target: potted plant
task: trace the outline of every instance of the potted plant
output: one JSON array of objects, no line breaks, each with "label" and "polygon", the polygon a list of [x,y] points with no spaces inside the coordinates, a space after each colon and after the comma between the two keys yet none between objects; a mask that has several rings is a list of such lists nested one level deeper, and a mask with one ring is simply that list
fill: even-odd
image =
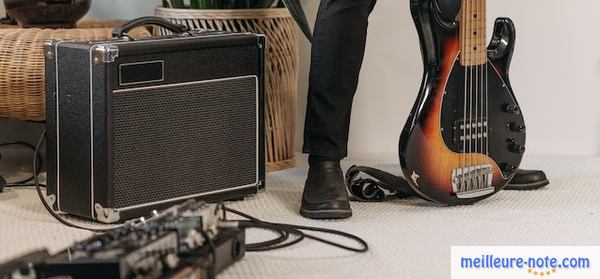
[{"label": "potted plant", "polygon": [[[266,51],[265,84],[265,142],[267,170],[279,170],[294,166],[294,148],[297,87],[298,77],[298,37],[296,26],[296,21],[304,34],[310,39],[310,32],[305,15],[298,0],[162,0],[162,7],[156,7],[155,15],[169,20],[175,23],[186,25],[192,29],[204,28],[238,32],[250,32],[266,34],[268,41]],[[158,28],[158,33],[166,32]]]}]

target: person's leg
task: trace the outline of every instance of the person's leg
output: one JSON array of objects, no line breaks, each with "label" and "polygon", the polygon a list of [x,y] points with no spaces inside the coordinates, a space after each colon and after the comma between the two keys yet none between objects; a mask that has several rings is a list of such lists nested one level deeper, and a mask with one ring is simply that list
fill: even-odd
[{"label": "person's leg", "polygon": [[309,90],[305,124],[303,151],[309,154],[310,167],[303,195],[300,213],[307,218],[346,218],[352,215],[339,160],[347,155],[347,147],[349,124],[353,98],[356,90],[364,53],[369,15],[377,0],[322,0],[314,29],[309,84]]},{"label": "person's leg", "polygon": [[303,152],[308,154],[341,159],[347,155],[348,131],[353,98],[357,87],[359,74],[363,59],[367,34],[368,18],[376,0],[322,0],[316,21],[313,38],[308,98],[305,123]]}]

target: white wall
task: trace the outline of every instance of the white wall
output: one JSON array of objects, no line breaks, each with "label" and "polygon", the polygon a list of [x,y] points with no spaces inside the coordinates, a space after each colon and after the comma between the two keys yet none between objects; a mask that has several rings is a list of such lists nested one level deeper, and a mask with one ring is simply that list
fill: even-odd
[{"label": "white wall", "polygon": [[[600,60],[600,37],[597,30],[597,12],[600,8],[600,2],[592,0],[555,1],[539,0],[488,0],[488,17],[491,25],[493,19],[500,16],[507,16],[513,19],[517,26],[517,46],[511,70],[512,83],[519,101],[524,111],[528,128],[528,154],[600,155]],[[421,80],[422,68],[417,36],[410,16],[408,1],[380,0],[371,19],[365,60],[353,112],[349,147],[350,155],[363,155],[369,153],[396,153],[398,137],[414,101]],[[302,129],[306,94],[306,85],[300,84],[298,126]],[[314,19],[318,1],[307,0],[306,8]],[[308,68],[308,56],[302,56],[303,72]],[[300,83],[306,83],[306,74],[302,73]],[[299,129],[298,146],[301,146],[301,129]],[[304,49],[302,55],[308,55],[308,50]],[[303,49],[309,46],[303,42]]]},{"label": "white wall", "polygon": [[92,0],[92,7],[87,16],[98,18],[106,18],[129,19],[141,16],[152,15],[155,7],[162,1],[159,0]]}]

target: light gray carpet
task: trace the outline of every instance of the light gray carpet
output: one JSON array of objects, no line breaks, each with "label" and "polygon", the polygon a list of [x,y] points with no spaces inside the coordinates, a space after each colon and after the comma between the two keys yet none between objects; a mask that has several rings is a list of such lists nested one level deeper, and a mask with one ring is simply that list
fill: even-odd
[{"label": "light gray carpet", "polygon": [[[384,203],[353,203],[354,217],[345,221],[309,221],[297,215],[306,168],[302,166],[295,169],[268,174],[267,191],[243,201],[230,203],[232,207],[271,221],[327,227],[347,231],[362,237],[369,243],[371,250],[365,254],[356,254],[340,250],[307,240],[296,246],[274,252],[248,253],[244,259],[221,274],[221,278],[450,278],[450,246],[455,245],[600,245],[600,158],[577,158],[527,157],[523,167],[546,169],[552,184],[544,190],[533,192],[503,192],[489,199],[472,206],[450,207],[438,207],[415,198]],[[38,201],[34,189],[10,189],[0,195],[0,261],[39,247],[48,247],[52,253],[92,234],[88,232],[68,228],[53,220]],[[252,231],[248,234],[251,242],[272,236],[268,233]],[[380,159],[380,166],[397,172],[396,164],[388,159]],[[357,162],[349,160],[346,165]]]}]

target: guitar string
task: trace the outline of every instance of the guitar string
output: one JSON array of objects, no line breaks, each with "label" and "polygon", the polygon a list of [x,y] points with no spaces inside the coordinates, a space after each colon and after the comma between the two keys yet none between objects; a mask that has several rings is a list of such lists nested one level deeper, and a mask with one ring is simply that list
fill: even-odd
[{"label": "guitar string", "polygon": [[[469,133],[469,152],[468,177],[468,191],[471,191],[473,188],[473,179],[472,175],[473,161],[473,129],[472,131],[473,123],[473,74],[473,50],[469,49],[469,88]],[[474,27],[474,22],[472,21],[473,11],[473,5],[472,0],[468,0],[469,6],[468,22],[470,22],[470,27],[469,31],[472,31]],[[473,39],[470,40],[469,48],[473,48]]]},{"label": "guitar string", "polygon": [[482,62],[481,69],[481,111],[480,123],[477,125],[481,125],[480,131],[477,136],[480,137],[480,155],[481,160],[480,165],[480,178],[482,185],[480,185],[480,188],[487,188],[486,178],[485,161],[486,160],[483,156],[484,150],[485,134],[484,132],[486,119],[483,105],[485,96],[485,67],[487,63],[487,49],[485,45],[486,34],[485,32],[486,30],[485,25],[488,23],[486,22],[487,16],[486,18],[485,0],[480,3],[479,17],[481,30],[478,32],[481,32],[480,37],[482,37],[482,48],[480,52]]},{"label": "guitar string", "polygon": [[[483,124],[485,120],[483,113],[483,108],[481,104],[483,104],[484,72],[484,64],[479,64],[480,80],[480,85],[479,89],[480,99],[480,103],[476,104],[480,107],[480,114],[478,124],[478,132],[477,136],[479,141],[479,152],[478,150],[479,162],[478,183],[480,183],[479,188],[481,189],[485,188],[484,173],[484,160],[482,155],[483,153],[483,142],[484,138],[483,133]],[[485,17],[484,12],[482,9],[482,3],[478,2],[478,12],[477,10],[479,28],[478,29],[479,39],[483,36],[485,37],[485,32],[482,31],[486,29],[481,27],[485,24]],[[483,43],[479,40],[480,44],[479,57],[481,62],[485,63],[486,59],[485,54],[485,49]]]},{"label": "guitar string", "polygon": [[483,151],[483,131],[482,133],[484,119],[483,114],[483,110],[481,105],[483,102],[483,69],[484,65],[480,61],[485,61],[484,52],[485,52],[485,48],[481,38],[485,36],[483,25],[485,22],[482,10],[482,3],[478,0],[477,19],[478,28],[477,29],[478,55],[478,79],[479,83],[478,90],[478,101],[476,105],[479,111],[477,123],[477,136],[479,149],[477,154],[478,162],[478,169],[477,174],[478,188],[480,189],[484,188],[483,176],[483,170],[484,160],[482,156]]},{"label": "guitar string", "polygon": [[[488,88],[489,90],[488,78],[489,70],[488,66],[488,62],[487,47],[485,53],[485,89],[484,87],[485,95],[485,120],[484,131],[485,149],[485,153],[488,157],[490,155],[489,151],[490,137],[489,129],[490,125],[489,108],[488,104],[489,100]],[[483,15],[485,24],[487,24],[487,1],[483,1]],[[486,180],[485,182],[486,186],[491,183],[491,181],[487,182],[488,176],[487,172],[485,175]]]},{"label": "guitar string", "polygon": [[467,138],[468,134],[467,130],[468,118],[468,102],[469,82],[468,75],[469,71],[468,66],[469,55],[468,48],[468,35],[467,33],[469,28],[468,15],[469,1],[462,1],[465,3],[463,20],[464,24],[464,43],[463,50],[465,73],[465,91],[464,116],[463,123],[465,135],[464,140],[465,145],[464,152],[464,163],[462,171],[463,176],[464,180],[463,191],[467,191],[468,187],[468,178],[467,174],[468,162],[468,142]]},{"label": "guitar string", "polygon": [[487,60],[487,48],[485,44],[487,36],[486,31],[487,18],[486,13],[486,0],[482,0],[479,6],[480,8],[478,14],[480,28],[479,32],[480,44],[481,49],[479,53],[482,63],[480,67],[481,74],[480,75],[480,82],[481,86],[480,91],[481,96],[480,101],[481,113],[480,120],[478,124],[479,129],[478,136],[480,140],[480,150],[479,154],[480,162],[480,183],[484,184],[479,186],[481,188],[487,188],[486,175],[486,171],[485,167],[487,158],[483,156],[484,152],[485,135],[484,131],[487,118],[485,115],[484,105],[486,80],[485,80]]},{"label": "guitar string", "polygon": [[[485,188],[484,173],[484,164],[485,160],[482,155],[483,153],[483,143],[484,139],[483,132],[483,124],[485,120],[483,112],[483,94],[484,82],[483,75],[484,65],[479,63],[479,69],[480,73],[479,77],[480,81],[479,95],[480,93],[479,103],[477,104],[480,108],[480,113],[479,120],[477,124],[478,128],[477,135],[479,142],[479,150],[478,154],[479,162],[478,183],[481,184],[477,186],[480,188]],[[485,12],[482,6],[484,1],[478,2],[478,23],[479,27],[477,30],[478,34],[478,38],[483,38],[482,40],[478,40],[480,49],[478,53],[480,60],[485,63],[486,59],[485,46],[481,41],[485,41],[485,29],[484,27],[486,23],[485,18]]]},{"label": "guitar string", "polygon": [[470,0],[473,4],[471,11],[471,20],[473,24],[473,28],[471,29],[471,33],[473,57],[473,71],[475,72],[474,77],[473,84],[474,88],[473,95],[473,100],[471,110],[473,110],[473,115],[474,121],[471,125],[471,128],[475,130],[475,134],[471,134],[471,139],[474,143],[474,147],[471,151],[471,158],[473,158],[471,165],[471,177],[473,184],[471,190],[477,189],[477,112],[477,96],[479,84],[478,65],[479,51],[477,41],[477,37],[473,36],[473,32],[477,30],[477,6],[478,0]]},{"label": "guitar string", "polygon": [[467,185],[467,191],[470,191],[472,187],[472,179],[471,175],[472,159],[472,144],[473,146],[472,137],[472,104],[473,82],[473,69],[472,67],[473,53],[471,49],[472,47],[472,39],[470,39],[469,33],[473,28],[473,23],[471,19],[472,13],[472,8],[473,4],[471,0],[467,0],[468,5],[467,12],[468,10],[467,17],[467,47],[468,58],[467,65],[469,73],[468,78],[469,84],[468,109],[468,137],[467,135],[468,143],[468,152],[467,159],[468,157],[467,170],[467,176],[468,180]]},{"label": "guitar string", "polygon": [[465,135],[464,140],[465,145],[464,152],[464,163],[462,171],[463,176],[464,180],[463,191],[467,191],[468,187],[468,178],[467,174],[468,162],[468,142],[467,138],[468,134],[467,130],[468,118],[468,104],[469,82],[469,75],[468,62],[469,58],[468,45],[468,37],[467,33],[469,28],[468,15],[469,1],[464,1],[465,5],[464,18],[463,16],[464,28],[464,43],[463,50],[465,73],[465,91],[464,116],[463,123]]},{"label": "guitar string", "polygon": [[474,36],[476,47],[476,90],[476,100],[475,104],[476,114],[476,126],[475,130],[476,144],[476,149],[475,153],[476,158],[476,166],[474,171],[476,176],[476,188],[479,189],[481,188],[481,182],[480,178],[481,168],[481,158],[480,153],[481,144],[480,133],[481,113],[479,104],[481,99],[480,97],[481,91],[481,67],[480,63],[481,59],[481,46],[479,38],[481,29],[481,24],[480,1],[476,0],[476,5],[474,19],[476,27],[474,32],[477,32],[476,36]]},{"label": "guitar string", "polygon": [[[486,52],[486,87],[485,91],[486,97],[486,104],[485,102],[486,110],[486,119],[487,125],[485,126],[486,136],[486,155],[489,156],[489,141],[490,137],[489,130],[490,123],[489,114],[489,83],[488,77],[489,71],[488,67],[487,54],[487,50]],[[484,9],[486,13],[487,11],[487,2],[484,2]],[[487,13],[486,15],[486,20],[487,18]]]},{"label": "guitar string", "polygon": [[[464,79],[464,89],[463,112],[463,120],[460,125],[463,135],[462,140],[463,146],[462,153],[460,157],[460,174],[461,180],[458,188],[459,192],[464,191],[465,185],[465,180],[466,150],[466,113],[467,79],[467,68],[465,62]],[[467,2],[465,1],[462,6],[461,25],[462,33],[461,31],[462,50],[461,57],[462,61],[466,61],[465,52],[466,54],[466,8]]]},{"label": "guitar string", "polygon": [[483,66],[480,62],[485,59],[482,56],[483,50],[480,38],[485,34],[482,34],[482,27],[483,17],[481,9],[481,0],[476,0],[476,5],[475,12],[473,18],[475,25],[474,37],[476,54],[476,99],[475,104],[476,110],[475,129],[476,145],[475,150],[476,162],[474,172],[476,180],[476,189],[483,189],[482,172],[483,160],[481,155],[483,143],[482,140],[483,136],[481,131],[483,127],[483,111],[480,105],[483,99],[482,93],[483,83]]},{"label": "guitar string", "polygon": [[[479,182],[478,170],[479,164],[479,158],[478,154],[479,142],[478,130],[479,124],[479,104],[478,106],[479,98],[479,57],[480,50],[479,47],[479,41],[477,37],[478,34],[472,37],[474,42],[475,68],[475,93],[474,91],[475,98],[474,102],[475,106],[475,128],[475,134],[474,147],[475,151],[473,152],[475,157],[473,169],[473,174],[475,174],[474,187],[472,188],[476,189],[480,187]],[[479,6],[479,0],[475,0],[475,7],[472,19],[474,23],[474,32],[480,31],[479,30],[478,12]]]},{"label": "guitar string", "polygon": [[[487,34],[487,25],[486,4],[486,0],[483,0],[481,4],[481,12],[480,10],[482,28],[481,32],[482,42],[482,48],[481,52],[483,64],[481,68],[482,72],[482,89],[481,110],[482,114],[481,127],[481,154],[485,154],[485,145],[486,139],[485,132],[485,128],[487,120],[484,104],[485,104],[486,95],[485,90],[487,82],[485,76],[486,78],[487,66],[487,48],[486,44]],[[482,159],[482,179],[483,187],[487,189],[486,174],[486,167],[487,158],[482,155],[480,155]]]}]

